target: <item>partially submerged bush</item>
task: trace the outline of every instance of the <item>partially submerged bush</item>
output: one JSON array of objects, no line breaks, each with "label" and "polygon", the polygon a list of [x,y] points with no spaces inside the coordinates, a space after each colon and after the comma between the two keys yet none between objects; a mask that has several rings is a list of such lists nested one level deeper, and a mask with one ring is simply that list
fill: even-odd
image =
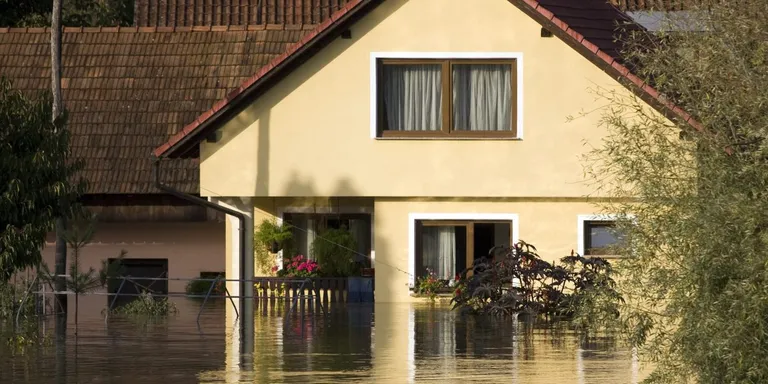
[{"label": "partially submerged bush", "polygon": [[360,264],[355,262],[357,243],[352,235],[345,227],[338,229],[330,228],[325,230],[316,238],[312,244],[312,254],[319,264],[324,276],[343,277],[358,275],[361,269]]},{"label": "partially submerged bush", "polygon": [[611,276],[612,268],[609,262],[601,258],[587,258],[577,255],[561,258],[561,265],[555,265],[541,259],[532,245],[520,241],[512,247],[502,249],[493,253],[497,255],[492,259],[485,257],[476,260],[472,267],[472,275],[467,278],[467,270],[460,275],[453,297],[454,308],[481,314],[509,316],[523,314],[544,317],[551,320],[578,320],[578,325],[582,326],[603,325],[607,317],[618,316],[618,306],[623,300],[616,290],[616,285]]},{"label": "partially submerged bush", "polygon": [[[204,279],[196,279],[192,280],[187,284],[186,289],[186,293],[190,295],[201,296],[208,295],[209,290],[212,296],[219,296],[224,295],[225,291],[225,281],[223,280],[214,281],[214,279],[208,278]],[[211,291],[211,287],[215,282],[215,285]]]},{"label": "partially submerged bush", "polygon": [[4,282],[0,281],[0,321],[5,320],[12,321],[23,304],[23,308],[20,315],[25,318],[34,315],[34,298],[31,294],[22,305],[22,300],[26,291],[31,283],[25,280],[20,284],[14,284],[11,282]]},{"label": "partially submerged bush", "polygon": [[122,306],[112,310],[112,314],[127,315],[137,315],[155,317],[161,317],[176,314],[177,310],[175,304],[164,297],[154,297],[152,294],[145,291],[140,294],[136,299]]}]

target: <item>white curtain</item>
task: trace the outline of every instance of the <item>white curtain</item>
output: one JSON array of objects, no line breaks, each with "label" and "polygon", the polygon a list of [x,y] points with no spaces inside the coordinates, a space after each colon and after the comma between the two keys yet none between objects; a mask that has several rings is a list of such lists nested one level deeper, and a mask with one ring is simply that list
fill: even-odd
[{"label": "white curtain", "polygon": [[422,240],[422,258],[423,266],[429,268],[436,274],[438,278],[451,280],[455,277],[456,253],[456,243],[455,228],[451,226],[425,226],[422,231],[423,235]]},{"label": "white curtain", "polygon": [[303,255],[308,258],[312,258],[311,252],[312,244],[315,238],[314,220],[310,218],[312,216],[305,214],[294,214],[292,220],[293,224],[298,228],[293,231],[296,247],[296,255],[283,255],[288,259],[292,258],[297,255]]},{"label": "white curtain", "polygon": [[405,131],[436,131],[442,129],[442,95],[441,64],[413,64],[409,65],[383,65],[383,91],[386,125],[386,130]]},{"label": "white curtain", "polygon": [[512,66],[507,64],[456,64],[452,66],[453,98],[453,124],[455,130],[476,131],[510,131],[512,127]]},{"label": "white curtain", "polygon": [[307,230],[305,238],[306,238],[305,246],[306,252],[305,250],[304,256],[309,259],[314,259],[312,252],[312,245],[315,240],[316,236],[316,231],[315,226],[316,220],[309,217],[307,217],[306,222],[306,228]]}]

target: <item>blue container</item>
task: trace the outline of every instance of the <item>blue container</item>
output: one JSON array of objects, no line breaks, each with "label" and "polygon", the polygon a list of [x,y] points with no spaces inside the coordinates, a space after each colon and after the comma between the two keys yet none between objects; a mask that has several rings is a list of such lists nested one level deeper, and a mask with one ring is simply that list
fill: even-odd
[{"label": "blue container", "polygon": [[347,302],[350,303],[356,302],[357,303],[370,303],[374,302],[374,298],[373,277],[348,277],[347,293]]}]

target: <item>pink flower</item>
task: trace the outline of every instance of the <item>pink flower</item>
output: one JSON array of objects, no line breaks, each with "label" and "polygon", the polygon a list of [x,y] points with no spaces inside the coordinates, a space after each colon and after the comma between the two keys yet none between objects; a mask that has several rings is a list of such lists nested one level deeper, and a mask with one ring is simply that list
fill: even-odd
[{"label": "pink flower", "polygon": [[301,265],[300,263],[297,269],[300,271],[307,269],[307,264],[306,262],[302,262]]},{"label": "pink flower", "polygon": [[277,265],[276,265],[272,267],[272,272],[275,272],[279,270],[277,269],[279,269]]}]

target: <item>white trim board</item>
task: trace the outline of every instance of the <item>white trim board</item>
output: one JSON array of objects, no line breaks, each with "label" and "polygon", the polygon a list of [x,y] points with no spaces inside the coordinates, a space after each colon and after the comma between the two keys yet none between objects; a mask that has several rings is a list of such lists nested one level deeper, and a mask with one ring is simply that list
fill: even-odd
[{"label": "white trim board", "polygon": [[409,233],[408,242],[408,264],[409,279],[410,288],[415,285],[415,243],[415,222],[418,220],[462,220],[471,221],[475,220],[500,221],[512,221],[512,242],[513,244],[519,241],[519,215],[512,213],[409,213],[408,220],[408,229]]},{"label": "white trim board", "polygon": [[516,63],[516,81],[517,89],[515,90],[516,104],[516,116],[517,140],[523,140],[523,91],[524,87],[523,82],[523,70],[524,64],[522,52],[370,52],[370,134],[372,139],[378,139],[377,134],[377,61],[380,59],[515,59]]}]

